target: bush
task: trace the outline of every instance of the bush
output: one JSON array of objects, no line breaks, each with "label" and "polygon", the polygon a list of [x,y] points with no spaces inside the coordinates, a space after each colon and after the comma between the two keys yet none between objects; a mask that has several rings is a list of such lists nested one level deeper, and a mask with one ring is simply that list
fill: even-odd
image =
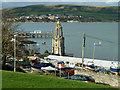
[{"label": "bush", "polygon": [[47,49],[44,53],[49,53]]}]

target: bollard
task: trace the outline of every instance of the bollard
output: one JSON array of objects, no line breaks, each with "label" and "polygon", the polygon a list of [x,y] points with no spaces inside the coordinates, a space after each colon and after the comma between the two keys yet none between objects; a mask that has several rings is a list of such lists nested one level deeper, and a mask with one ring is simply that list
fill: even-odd
[{"label": "bollard", "polygon": [[115,75],[118,75],[118,72],[116,72]]},{"label": "bollard", "polygon": [[68,73],[68,80],[69,78],[69,71]]}]

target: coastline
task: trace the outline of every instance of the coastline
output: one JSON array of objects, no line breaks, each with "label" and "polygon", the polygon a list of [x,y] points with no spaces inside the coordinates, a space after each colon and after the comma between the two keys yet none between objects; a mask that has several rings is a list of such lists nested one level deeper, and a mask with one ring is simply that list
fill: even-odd
[{"label": "coastline", "polygon": [[[120,61],[116,60],[118,61],[113,61],[112,59],[112,61],[100,59],[93,59],[95,60],[88,58],[84,58],[84,64],[86,64],[90,61],[93,61],[96,66],[101,66],[105,68],[111,68],[109,67],[113,64],[112,63],[116,66],[119,66],[118,62],[119,64],[120,62]],[[82,58],[71,57],[63,56],[50,55],[44,58],[45,59],[47,58],[54,59],[62,61],[66,61],[73,62],[82,63]]]},{"label": "coastline", "polygon": [[[115,21],[114,21],[112,22],[60,22],[63,23],[120,23]],[[13,22],[16,23],[57,23],[55,22]]]}]

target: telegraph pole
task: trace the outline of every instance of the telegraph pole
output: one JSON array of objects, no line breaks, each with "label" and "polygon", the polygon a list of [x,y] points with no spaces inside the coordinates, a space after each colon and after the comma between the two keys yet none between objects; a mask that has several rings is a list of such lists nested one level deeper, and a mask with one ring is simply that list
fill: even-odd
[{"label": "telegraph pole", "polygon": [[85,33],[83,33],[83,42],[82,55],[82,69],[83,69],[84,57],[84,53],[85,41]]}]

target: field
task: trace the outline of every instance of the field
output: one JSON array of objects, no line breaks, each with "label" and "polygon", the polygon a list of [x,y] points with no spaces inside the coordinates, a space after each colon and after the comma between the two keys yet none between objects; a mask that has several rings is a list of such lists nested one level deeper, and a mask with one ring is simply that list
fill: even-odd
[{"label": "field", "polygon": [[87,83],[79,81],[69,80],[57,77],[46,75],[38,75],[23,73],[19,72],[7,71],[2,71],[2,88],[113,88],[113,87],[102,85],[95,84],[93,83]]},{"label": "field", "polygon": [[77,5],[34,5],[30,6],[22,7],[10,8],[4,9],[2,10],[6,12],[6,14],[12,14],[17,17],[20,16],[35,15],[39,15],[54,14],[58,14],[62,15],[66,14],[70,15],[68,14],[73,15],[82,15],[84,20],[87,17],[93,17],[97,20],[101,19],[102,20],[106,19],[107,20],[113,20],[118,19],[118,6],[93,6]]}]

